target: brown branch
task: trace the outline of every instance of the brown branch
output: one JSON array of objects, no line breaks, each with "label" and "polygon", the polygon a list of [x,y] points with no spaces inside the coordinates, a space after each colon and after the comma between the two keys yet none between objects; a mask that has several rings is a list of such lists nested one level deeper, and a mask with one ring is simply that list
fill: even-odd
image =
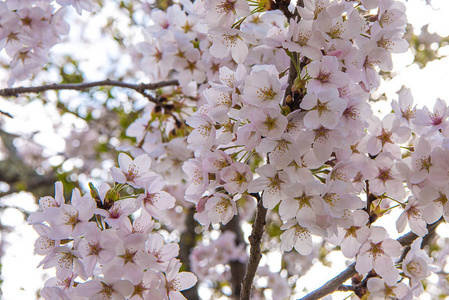
[{"label": "brown branch", "polygon": [[12,119],[13,117],[10,113],[0,110],[0,115],[3,115],[8,117]]},{"label": "brown branch", "polygon": [[67,84],[54,84],[31,87],[24,87],[8,88],[0,90],[0,96],[6,97],[19,96],[19,94],[28,93],[39,93],[44,92],[50,90],[83,90],[88,89],[93,87],[104,86],[111,86],[132,89],[146,96],[145,91],[148,90],[152,90],[168,86],[174,86],[179,85],[179,81],[175,80],[163,81],[155,83],[145,84],[144,83],[138,84],[133,84],[107,79],[105,80],[85,83]]},{"label": "brown branch", "polygon": [[250,299],[252,284],[262,256],[261,251],[261,242],[266,222],[267,209],[263,205],[262,201],[262,197],[258,194],[250,194],[257,199],[257,208],[256,217],[252,228],[252,232],[249,237],[250,247],[250,255],[245,275],[243,279],[242,287],[240,297],[241,300],[248,300]]},{"label": "brown branch", "polygon": [[[348,268],[338,275],[319,288],[299,300],[316,300],[320,299],[325,296],[332,293],[340,288],[343,283],[358,273],[355,269],[355,261]],[[419,237],[412,232],[410,232],[398,238],[397,240],[404,248],[410,245]],[[436,229],[443,219],[442,217],[440,220],[432,224],[426,225],[430,233]]]}]

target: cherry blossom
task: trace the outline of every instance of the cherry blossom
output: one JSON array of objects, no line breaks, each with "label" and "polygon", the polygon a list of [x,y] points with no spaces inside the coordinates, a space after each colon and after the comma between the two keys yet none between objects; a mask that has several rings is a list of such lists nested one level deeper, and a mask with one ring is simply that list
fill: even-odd
[{"label": "cherry blossom", "polygon": [[264,191],[263,203],[265,207],[269,209],[273,209],[275,205],[279,203],[279,201],[285,197],[285,189],[290,183],[290,179],[288,175],[283,171],[277,171],[274,165],[268,164],[270,165],[265,165],[260,168],[256,169],[256,171],[260,176],[251,182],[248,188],[248,193]]},{"label": "cherry blossom", "polygon": [[219,26],[227,27],[232,25],[235,21],[236,15],[243,17],[250,15],[250,8],[248,2],[241,0],[208,0],[210,1],[205,1],[204,8],[207,12],[205,15],[205,21],[208,25],[212,27]]},{"label": "cherry blossom", "polygon": [[[423,292],[421,281],[430,275],[432,260],[420,249],[421,239],[416,240],[407,256],[399,242],[388,237],[378,218],[397,215],[396,231],[403,232],[407,224],[416,235],[423,236],[427,233],[426,225],[448,216],[449,140],[447,104],[440,98],[432,110],[414,107],[411,91],[404,89],[392,104],[393,112],[381,118],[374,115],[369,103],[372,90],[380,85],[379,70],[391,71],[392,53],[406,52],[404,4],[393,0],[370,0],[350,1],[306,0],[286,11],[283,3],[259,3],[240,0],[201,0],[171,5],[164,11],[141,4],[145,15],[134,23],[151,18],[137,44],[129,43],[135,73],[154,82],[176,79],[180,86],[159,88],[145,95],[149,100],[125,134],[137,143],[120,144],[119,151],[128,151],[134,158],[124,153],[118,155],[119,167],[111,167],[109,173],[116,184],[89,183],[90,195],[75,188],[71,200],[65,201],[61,182],[55,183],[55,196],[39,199],[39,212],[32,213],[27,221],[39,232],[34,251],[44,257],[40,266],[56,269],[56,278],[47,281],[41,296],[51,299],[185,299],[181,292],[196,285],[197,279],[215,281],[217,287],[234,287],[232,268],[237,264],[246,264],[253,243],[246,245],[243,238],[227,230],[232,221],[254,224],[255,199],[265,207],[268,238],[262,239],[263,258],[270,260],[271,251],[292,251],[284,256],[303,262],[317,253],[312,236],[320,236],[323,251],[328,251],[327,241],[340,246],[343,256],[356,261],[355,268],[359,274],[352,279],[357,293],[368,299],[412,299]],[[48,50],[70,31],[64,15],[71,5],[79,13],[92,10],[94,5],[84,0],[58,0],[55,5],[52,1],[10,1],[0,4],[0,46],[10,58],[11,82],[26,79],[50,59]],[[253,299],[268,297],[271,288],[273,297],[288,297],[293,276],[302,276],[310,262],[305,262],[299,271],[288,265],[288,277],[275,276],[262,266],[255,284]],[[179,272],[182,264],[177,257],[183,246],[175,242],[182,233],[192,232],[186,219],[192,216],[201,225],[194,232],[202,237],[190,254],[190,272]]]},{"label": "cherry blossom", "polygon": [[138,196],[136,200],[138,204],[140,201],[145,210],[154,218],[159,219],[163,216],[163,212],[168,209],[173,208],[175,204],[175,198],[168,193],[162,190],[165,184],[164,180],[160,177],[157,177],[145,186],[145,193]]},{"label": "cherry blossom", "polygon": [[361,245],[366,242],[370,234],[370,230],[366,225],[368,221],[368,214],[364,211],[358,210],[353,213],[353,220],[352,224],[343,230],[344,235],[342,240],[340,243],[341,250],[344,255],[349,258],[354,257],[358,252]]},{"label": "cherry blossom", "polygon": [[[428,277],[433,269],[431,265],[430,265],[433,261],[424,250],[421,249],[422,238],[416,239],[411,246],[411,250],[407,254],[402,263],[402,269],[406,276],[408,276],[411,280],[411,285],[415,294],[415,295],[419,295],[423,290],[421,280]],[[417,285],[418,289],[415,288]]]},{"label": "cherry blossom", "polygon": [[131,157],[124,153],[120,153],[118,159],[120,168],[114,167],[111,168],[111,172],[113,177],[116,182],[123,183],[127,183],[135,187],[142,187],[148,182],[150,178],[154,176],[154,173],[149,171],[151,164],[151,158],[146,154],[142,154],[136,157],[133,161]]},{"label": "cherry blossom", "polygon": [[406,297],[408,294],[409,290],[405,284],[400,282],[396,284],[388,284],[383,280],[379,278],[376,277],[368,279],[367,286],[370,293],[368,300],[395,299],[407,299]]},{"label": "cherry blossom", "polygon": [[428,233],[426,226],[427,224],[423,218],[423,214],[424,208],[427,203],[420,201],[413,197],[410,197],[405,208],[403,212],[399,217],[396,222],[396,227],[399,232],[403,232],[408,221],[408,223],[412,231],[419,236],[423,236]]},{"label": "cherry blossom", "polygon": [[311,129],[319,127],[321,125],[327,128],[332,129],[336,127],[343,112],[346,108],[346,104],[344,100],[338,97],[338,93],[336,89],[328,89],[325,91],[319,92],[318,94],[308,93],[304,98],[300,106],[301,108],[309,111],[304,118],[304,122],[305,126]]},{"label": "cherry blossom", "polygon": [[165,273],[165,283],[166,295],[164,295],[163,299],[171,300],[186,299],[180,292],[181,291],[189,288],[196,284],[197,280],[196,276],[194,274],[187,272],[179,272],[180,266],[181,268],[181,263],[176,259],[174,258],[170,260]]},{"label": "cherry blossom", "polygon": [[378,274],[389,284],[393,284],[397,282],[399,275],[398,270],[394,267],[392,259],[400,255],[402,247],[399,242],[390,238],[387,238],[386,230],[382,227],[377,227],[375,226],[370,228],[370,235],[367,241],[361,245],[359,252],[357,256],[356,270],[361,273],[364,274],[373,268],[377,274]]},{"label": "cherry blossom", "polygon": [[248,187],[248,186],[252,180],[253,176],[249,166],[243,163],[236,162],[221,170],[220,174],[221,180],[225,181],[224,186],[226,190],[230,193],[243,193]]},{"label": "cherry blossom", "polygon": [[325,56],[319,61],[315,61],[307,66],[307,73],[312,79],[308,82],[307,89],[309,93],[311,92],[318,93],[326,90],[330,88],[337,88],[345,85],[349,82],[349,77],[346,73],[339,71],[339,63],[337,58],[333,56]]},{"label": "cherry blossom", "polygon": [[237,207],[235,201],[225,194],[221,193],[214,193],[207,201],[205,204],[205,208],[208,214],[209,220],[212,222],[217,223],[221,222],[224,225],[228,223],[237,213]]},{"label": "cherry blossom", "polygon": [[219,58],[223,58],[228,56],[230,52],[233,59],[237,64],[243,63],[248,55],[248,47],[247,43],[258,44],[254,37],[248,34],[236,29],[223,29],[218,27],[210,30],[209,34],[214,37],[214,41],[210,49],[210,53],[215,57]]}]

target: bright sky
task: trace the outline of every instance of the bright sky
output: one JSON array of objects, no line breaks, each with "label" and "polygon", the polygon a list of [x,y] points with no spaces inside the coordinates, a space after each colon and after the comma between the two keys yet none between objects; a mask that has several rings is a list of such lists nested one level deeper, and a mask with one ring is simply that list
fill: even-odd
[{"label": "bright sky", "polygon": [[[48,273],[36,268],[42,257],[33,255],[33,245],[37,236],[33,229],[25,224],[21,213],[14,209],[8,209],[0,216],[3,224],[17,227],[14,233],[7,235],[6,240],[10,244],[4,248],[6,252],[2,259],[3,292],[2,299],[6,300],[27,299],[35,299],[37,291],[48,277]],[[381,92],[385,92],[389,99],[397,99],[396,92],[404,85],[410,87],[417,103],[431,107],[436,98],[440,97],[449,102],[448,77],[447,72],[449,68],[449,57],[429,63],[426,68],[420,69],[416,66],[405,67],[413,61],[411,52],[406,54],[395,55],[394,65],[396,76],[393,80],[384,83],[381,88]],[[449,36],[449,0],[432,0],[432,7],[426,6],[424,0],[410,0],[407,4],[409,20],[417,29],[426,24],[431,23],[429,30],[434,31],[443,36]],[[27,127],[36,130],[53,131],[50,115],[46,116],[34,114],[36,107],[25,110],[16,106],[5,107],[7,102],[0,100],[1,107],[15,116],[14,122],[10,126],[17,127],[21,123],[23,133]],[[345,268],[345,259],[338,253],[334,253],[333,260],[337,262],[332,270],[317,263],[310,272],[320,279],[313,282],[309,281],[300,283],[309,290],[313,290],[338,274]],[[96,77],[98,62],[104,61],[104,56],[102,52],[89,48],[79,48],[60,46],[59,51],[68,50],[87,54],[97,63],[87,62]],[[21,207],[31,210],[37,209],[34,200],[28,195],[24,193],[14,200],[6,199],[2,201],[12,201],[16,206],[19,202]],[[343,299],[347,295],[340,295],[336,293],[333,299]],[[440,51],[449,55],[449,45]],[[54,147],[59,147],[61,141],[50,139],[56,142]],[[110,48],[111,55],[115,54],[115,48]],[[295,299],[304,294],[296,294]],[[51,135],[56,139],[56,135]]]}]

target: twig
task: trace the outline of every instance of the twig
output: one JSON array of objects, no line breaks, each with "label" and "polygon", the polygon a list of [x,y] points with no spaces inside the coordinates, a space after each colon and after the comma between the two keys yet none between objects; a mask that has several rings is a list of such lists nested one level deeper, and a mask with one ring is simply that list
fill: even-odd
[{"label": "twig", "polygon": [[251,235],[249,236],[250,248],[250,254],[249,261],[247,266],[245,275],[243,279],[242,287],[240,297],[241,300],[249,300],[250,298],[252,285],[260,260],[262,256],[261,251],[261,246],[260,246],[266,222],[267,209],[263,205],[262,201],[262,197],[258,194],[250,194],[257,199],[257,208],[256,217],[253,226]]},{"label": "twig", "polygon": [[179,85],[179,81],[175,80],[163,81],[155,83],[145,84],[133,84],[107,79],[105,80],[85,83],[67,84],[54,84],[31,87],[24,87],[8,88],[0,90],[0,96],[6,97],[19,96],[19,94],[28,93],[39,93],[50,90],[83,90],[88,89],[93,87],[104,86],[111,86],[132,89],[146,96],[145,90],[152,90],[168,86],[174,86]]},{"label": "twig", "polygon": [[12,115],[7,112],[0,110],[0,114],[8,117],[12,119],[14,117]]},{"label": "twig", "polygon": [[[341,285],[347,280],[354,276],[357,272],[355,269],[355,261],[348,268],[338,275],[316,290],[310,293],[304,297],[299,300],[316,300],[320,299],[325,296],[332,293],[340,288]],[[412,232],[410,232],[398,238],[397,241],[404,247],[408,246],[412,244],[414,240],[418,238],[418,236]],[[441,218],[440,220],[432,224],[427,225],[429,232],[434,231],[444,218]]]}]

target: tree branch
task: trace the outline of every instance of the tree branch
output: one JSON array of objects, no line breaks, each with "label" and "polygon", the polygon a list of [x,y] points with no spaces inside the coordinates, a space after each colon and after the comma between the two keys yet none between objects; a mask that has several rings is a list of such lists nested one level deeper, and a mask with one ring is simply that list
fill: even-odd
[{"label": "tree branch", "polygon": [[[355,261],[348,268],[338,275],[316,290],[310,293],[304,297],[299,300],[316,300],[320,299],[325,296],[332,293],[338,289],[344,282],[354,276],[357,272],[355,269]],[[397,241],[404,247],[411,245],[418,237],[417,235],[412,232],[410,232],[398,238]],[[430,233],[436,229],[443,219],[442,217],[440,220],[432,224],[426,225]]]},{"label": "tree branch", "polygon": [[0,96],[6,97],[19,96],[19,94],[28,93],[39,93],[50,90],[83,90],[88,89],[93,87],[104,86],[111,86],[132,89],[146,96],[145,90],[152,90],[168,86],[174,86],[179,85],[179,81],[175,80],[163,81],[154,83],[146,84],[143,83],[139,84],[131,84],[120,81],[107,79],[105,80],[85,83],[69,84],[54,84],[31,87],[24,87],[8,88],[0,90]]},{"label": "tree branch", "polygon": [[253,282],[260,260],[262,256],[261,251],[261,240],[263,236],[264,228],[266,221],[267,209],[263,205],[262,201],[262,197],[258,194],[250,194],[257,199],[257,208],[256,217],[252,228],[252,232],[249,237],[250,247],[250,255],[245,275],[243,279],[242,287],[240,297],[241,300],[249,300],[250,298]]}]

